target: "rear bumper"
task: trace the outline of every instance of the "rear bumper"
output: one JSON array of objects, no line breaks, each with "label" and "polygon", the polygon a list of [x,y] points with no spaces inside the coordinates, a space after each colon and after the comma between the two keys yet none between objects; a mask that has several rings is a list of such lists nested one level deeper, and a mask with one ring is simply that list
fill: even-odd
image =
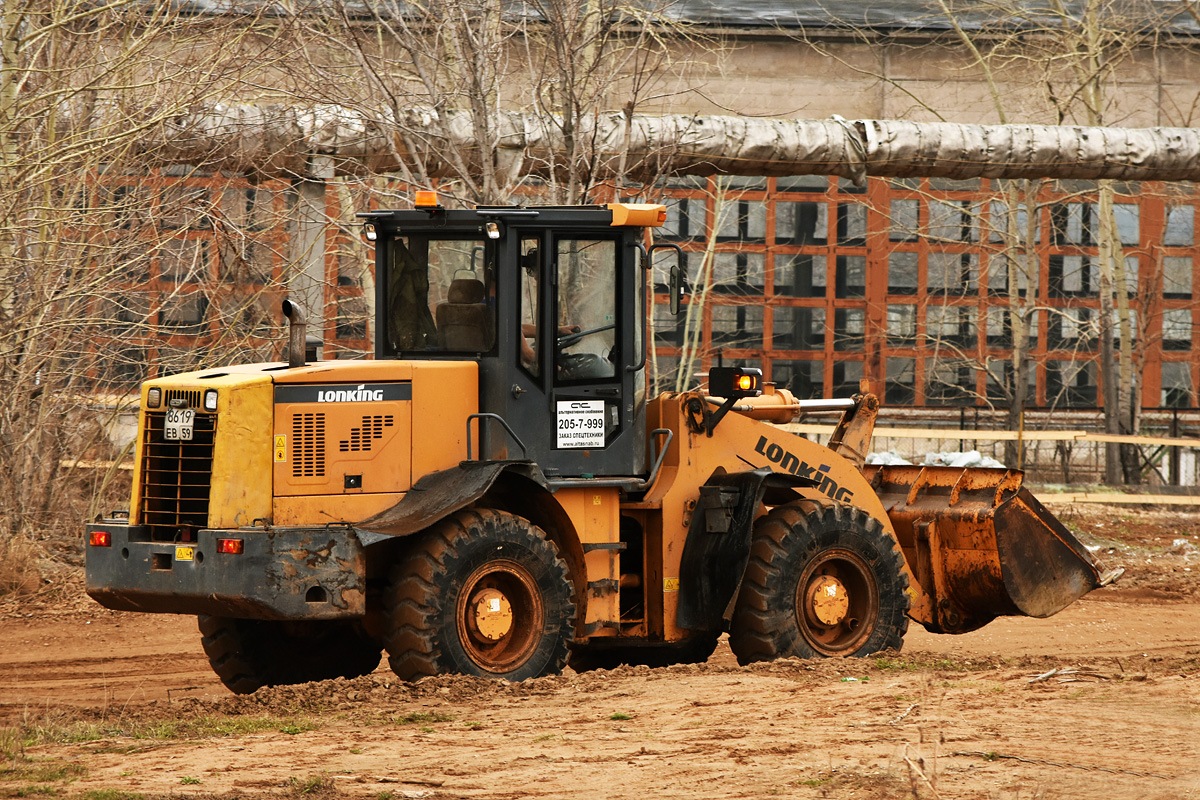
[{"label": "rear bumper", "polygon": [[[362,545],[353,530],[338,528],[221,531],[199,530],[194,543],[151,542],[145,528],[104,521],[86,526],[86,592],[105,607],[117,610],[271,619],[332,619],[358,617],[365,613],[366,598],[365,559]],[[242,554],[217,553],[217,537],[242,539]],[[105,547],[90,545],[92,531],[108,531],[111,544]]]}]

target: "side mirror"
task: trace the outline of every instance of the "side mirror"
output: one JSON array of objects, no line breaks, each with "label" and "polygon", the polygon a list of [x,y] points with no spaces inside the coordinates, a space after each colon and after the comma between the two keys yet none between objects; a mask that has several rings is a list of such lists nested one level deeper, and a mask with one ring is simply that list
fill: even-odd
[{"label": "side mirror", "polygon": [[669,307],[671,315],[677,315],[680,313],[681,301],[684,290],[683,275],[683,271],[679,265],[672,265],[670,269],[669,290],[670,295],[669,300]]},{"label": "side mirror", "polygon": [[674,253],[675,257],[674,262],[668,267],[668,288],[670,313],[677,316],[680,312],[681,302],[686,292],[686,270],[684,266],[685,256],[679,245],[672,243],[653,244],[648,253],[652,264],[657,251],[669,251]]}]

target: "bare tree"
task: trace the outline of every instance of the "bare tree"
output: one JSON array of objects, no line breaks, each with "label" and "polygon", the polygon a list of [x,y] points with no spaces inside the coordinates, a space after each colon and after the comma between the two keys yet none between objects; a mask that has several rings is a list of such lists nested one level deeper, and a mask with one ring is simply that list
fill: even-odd
[{"label": "bare tree", "polygon": [[[947,18],[954,20],[965,8],[984,17],[984,34],[992,39],[987,54],[975,48],[976,62],[995,90],[997,71],[1019,69],[1040,77],[1039,92],[1030,99],[1052,109],[1057,122],[1099,126],[1122,123],[1137,106],[1114,89],[1123,71],[1133,63],[1137,51],[1154,48],[1172,9],[1165,10],[1151,3],[1117,3],[1110,0],[1090,0],[1070,6],[1061,0],[1051,0],[1033,19],[1035,30],[1029,30],[1027,10],[1010,3],[964,4],[951,8],[942,1]],[[1140,412],[1140,365],[1144,360],[1145,335],[1139,337],[1129,300],[1131,283],[1115,210],[1115,187],[1111,180],[1100,180],[1096,191],[1098,295],[1097,343],[1106,433],[1129,434],[1137,432]],[[1137,446],[1112,444],[1106,445],[1106,482],[1137,482],[1141,471]],[[996,109],[1003,116],[1006,110],[1001,92],[993,91]],[[954,29],[965,43],[973,38],[957,23]],[[1027,24],[1014,27],[1012,21],[1019,18]],[[1019,367],[1014,349],[1014,374]]]},{"label": "bare tree", "polygon": [[681,41],[700,38],[664,11],[667,3],[637,0],[532,0],[512,7],[494,0],[452,0],[448,2],[385,2],[370,5],[366,18],[356,16],[350,3],[335,5],[333,14],[295,14],[288,29],[304,41],[305,64],[295,71],[290,93],[294,102],[339,104],[384,133],[387,153],[374,157],[371,167],[413,186],[438,186],[460,203],[506,203],[535,183],[540,197],[548,202],[575,203],[585,201],[602,185],[619,192],[631,174],[654,177],[653,159],[630,163],[628,146],[609,140],[614,130],[628,134],[636,109],[659,98],[665,77],[683,68],[674,54]]},{"label": "bare tree", "polygon": [[[153,362],[165,368],[203,364],[260,341],[267,320],[251,295],[275,285],[280,268],[267,220],[245,225],[247,215],[272,216],[284,206],[246,210],[255,188],[240,178],[214,182],[202,166],[164,171],[146,169],[146,164],[171,160],[168,154],[146,150],[155,133],[197,104],[209,103],[235,89],[243,64],[268,64],[272,59],[254,16],[232,21],[187,16],[174,3],[13,1],[4,3],[0,34],[0,376],[0,495],[0,546],[18,536],[42,535],[55,524],[81,520],[94,493],[118,483],[121,452],[110,439],[125,400]],[[250,289],[232,290],[233,276],[223,281],[216,268],[219,248],[222,269],[245,272]]]}]

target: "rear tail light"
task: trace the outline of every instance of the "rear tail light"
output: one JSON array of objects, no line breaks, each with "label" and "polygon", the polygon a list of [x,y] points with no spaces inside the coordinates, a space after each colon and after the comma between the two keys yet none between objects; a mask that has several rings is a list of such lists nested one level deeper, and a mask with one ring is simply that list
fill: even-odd
[{"label": "rear tail light", "polygon": [[217,541],[217,552],[224,554],[242,554],[244,549],[244,543],[242,539],[229,539],[219,538]]},{"label": "rear tail light", "polygon": [[110,547],[112,543],[110,532],[102,530],[94,530],[89,533],[89,544],[94,547]]}]

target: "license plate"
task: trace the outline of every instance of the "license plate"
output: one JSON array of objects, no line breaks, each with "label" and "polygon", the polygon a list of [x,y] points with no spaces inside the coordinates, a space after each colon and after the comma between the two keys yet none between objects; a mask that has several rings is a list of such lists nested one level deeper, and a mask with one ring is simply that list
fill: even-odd
[{"label": "license plate", "polygon": [[193,437],[195,411],[191,409],[173,409],[167,409],[164,431],[164,438],[169,441],[191,441]]},{"label": "license plate", "polygon": [[188,546],[177,546],[175,549],[175,561],[193,561],[195,554],[195,548]]}]

